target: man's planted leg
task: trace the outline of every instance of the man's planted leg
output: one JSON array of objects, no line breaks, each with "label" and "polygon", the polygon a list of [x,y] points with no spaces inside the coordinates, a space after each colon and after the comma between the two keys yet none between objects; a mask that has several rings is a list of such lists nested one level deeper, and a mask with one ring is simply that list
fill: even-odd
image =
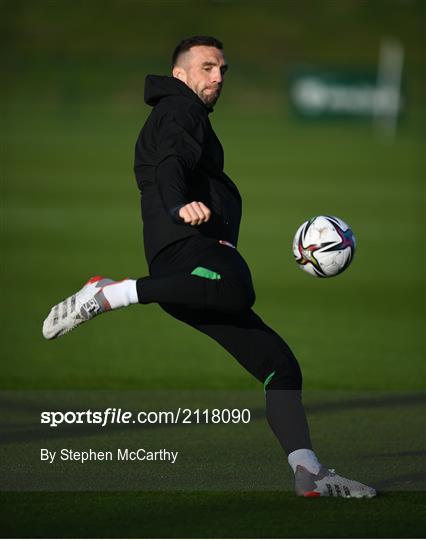
[{"label": "man's planted leg", "polygon": [[343,477],[321,465],[313,449],[307,420],[302,400],[302,377],[298,361],[285,341],[262,321],[251,309],[238,313],[220,313],[187,309],[174,305],[162,305],[162,308],[171,315],[209,336],[221,345],[236,358],[238,362],[263,384],[266,398],[266,415],[269,424],[287,456],[289,464],[295,475],[295,489],[297,495],[307,497],[331,496],[338,497],[373,497],[376,493],[374,489],[355,481]]}]

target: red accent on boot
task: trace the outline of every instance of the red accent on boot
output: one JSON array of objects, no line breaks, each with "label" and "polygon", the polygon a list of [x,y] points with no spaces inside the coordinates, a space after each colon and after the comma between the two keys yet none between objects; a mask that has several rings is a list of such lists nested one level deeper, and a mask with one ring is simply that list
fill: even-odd
[{"label": "red accent on boot", "polygon": [[308,491],[303,494],[304,497],[320,497],[320,493],[313,491]]},{"label": "red accent on boot", "polygon": [[104,276],[93,276],[95,277],[91,277],[87,282],[86,285],[97,282],[98,281],[105,278],[102,277]]}]

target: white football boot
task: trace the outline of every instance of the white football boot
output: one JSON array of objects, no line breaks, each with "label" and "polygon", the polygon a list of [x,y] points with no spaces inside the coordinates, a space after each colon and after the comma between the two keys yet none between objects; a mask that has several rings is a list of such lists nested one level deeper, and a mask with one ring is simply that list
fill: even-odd
[{"label": "white football boot", "polygon": [[43,327],[43,336],[47,339],[53,339],[64,335],[83,323],[112,308],[103,293],[103,287],[115,282],[113,280],[99,276],[94,276],[79,291],[53,307],[44,322]]},{"label": "white football boot", "polygon": [[302,466],[298,464],[295,474],[295,491],[298,496],[309,497],[332,497],[355,498],[371,498],[377,495],[376,490],[359,482],[345,478],[335,473],[333,469],[330,470],[322,466],[318,474],[316,475],[310,472]]}]

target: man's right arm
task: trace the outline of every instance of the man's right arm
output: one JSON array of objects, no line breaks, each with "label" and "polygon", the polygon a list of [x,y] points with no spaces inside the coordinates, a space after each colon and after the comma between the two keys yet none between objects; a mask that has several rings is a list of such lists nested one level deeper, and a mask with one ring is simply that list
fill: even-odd
[{"label": "man's right arm", "polygon": [[201,157],[202,149],[206,128],[206,119],[197,115],[188,112],[184,115],[167,113],[159,122],[158,141],[159,163],[156,169],[156,179],[164,207],[172,220],[177,223],[186,223],[192,225],[199,225],[205,222],[210,218],[211,212],[201,201],[191,201],[188,189],[187,178],[190,171],[195,169]]}]

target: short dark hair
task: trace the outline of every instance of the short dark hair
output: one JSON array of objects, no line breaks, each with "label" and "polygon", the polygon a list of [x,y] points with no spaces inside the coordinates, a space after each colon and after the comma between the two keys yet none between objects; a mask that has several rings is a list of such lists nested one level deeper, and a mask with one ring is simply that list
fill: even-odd
[{"label": "short dark hair", "polygon": [[172,58],[172,69],[176,65],[180,55],[186,52],[191,48],[195,46],[209,46],[214,47],[220,50],[223,50],[223,45],[221,41],[214,37],[210,36],[199,36],[197,35],[181,40],[176,47],[173,53]]}]

